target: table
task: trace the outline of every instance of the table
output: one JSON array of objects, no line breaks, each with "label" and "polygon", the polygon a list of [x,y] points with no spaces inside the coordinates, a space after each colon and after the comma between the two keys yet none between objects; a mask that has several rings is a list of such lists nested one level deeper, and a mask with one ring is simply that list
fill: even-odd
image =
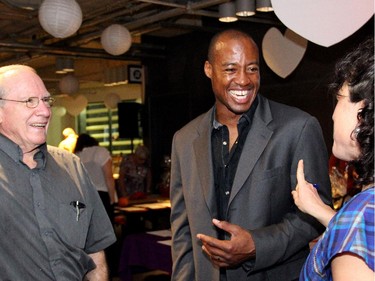
[{"label": "table", "polygon": [[143,233],[129,234],[124,239],[121,252],[119,266],[119,276],[121,281],[132,281],[132,270],[135,267],[143,267],[150,270],[162,270],[171,274],[172,270],[172,264],[170,240],[170,230],[162,230],[160,231],[156,231]]},{"label": "table", "polygon": [[131,200],[128,206],[124,207],[115,206],[115,210],[117,214],[121,214],[125,219],[124,232],[125,234],[134,233],[144,232],[148,230],[154,230],[165,229],[170,227],[169,219],[171,206],[169,199],[158,197],[154,197],[150,196],[150,197],[144,199],[136,200]]}]

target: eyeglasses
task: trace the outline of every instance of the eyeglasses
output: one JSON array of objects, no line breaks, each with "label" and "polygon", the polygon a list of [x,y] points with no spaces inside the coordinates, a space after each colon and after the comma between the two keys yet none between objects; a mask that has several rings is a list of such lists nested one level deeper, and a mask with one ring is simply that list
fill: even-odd
[{"label": "eyeglasses", "polygon": [[0,100],[17,102],[21,103],[25,103],[28,108],[35,108],[39,105],[39,101],[42,100],[47,107],[52,107],[55,101],[55,99],[51,97],[44,97],[40,99],[37,97],[31,97],[26,100],[20,101],[22,100],[14,100],[10,99],[0,98]]}]

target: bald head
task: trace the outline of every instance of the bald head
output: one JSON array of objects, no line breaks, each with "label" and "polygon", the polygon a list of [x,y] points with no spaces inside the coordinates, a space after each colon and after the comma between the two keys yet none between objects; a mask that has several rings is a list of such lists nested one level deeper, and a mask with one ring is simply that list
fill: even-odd
[{"label": "bald head", "polygon": [[21,72],[28,72],[28,71],[32,72],[36,74],[36,71],[32,68],[25,65],[16,64],[12,65],[9,65],[1,67],[0,68],[0,97],[4,97],[6,94],[6,87],[5,80],[10,77],[14,75],[18,74]]},{"label": "bald head", "polygon": [[228,29],[230,30],[225,30],[214,35],[212,39],[211,40],[208,50],[208,60],[211,64],[212,63],[215,57],[216,52],[221,49],[221,45],[224,41],[240,39],[248,41],[256,50],[258,50],[258,46],[257,45],[249,34],[246,33],[239,30],[233,29]]}]

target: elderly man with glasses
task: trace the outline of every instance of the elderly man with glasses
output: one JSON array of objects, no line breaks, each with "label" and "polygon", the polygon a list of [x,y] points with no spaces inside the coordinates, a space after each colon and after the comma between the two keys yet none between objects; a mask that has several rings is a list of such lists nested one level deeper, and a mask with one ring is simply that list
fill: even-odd
[{"label": "elderly man with glasses", "polygon": [[0,268],[2,280],[108,280],[108,271],[103,250],[115,241],[115,237],[112,226],[98,195],[78,157],[68,152],[46,144],[47,129],[51,118],[51,107],[54,102],[41,79],[32,68],[22,65],[0,66],[0,237]]}]

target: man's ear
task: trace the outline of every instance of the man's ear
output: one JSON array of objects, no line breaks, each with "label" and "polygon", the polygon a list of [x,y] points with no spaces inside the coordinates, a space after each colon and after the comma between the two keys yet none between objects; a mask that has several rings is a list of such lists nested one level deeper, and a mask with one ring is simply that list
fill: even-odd
[{"label": "man's ear", "polygon": [[207,61],[205,61],[204,67],[204,71],[207,77],[210,78],[212,77],[212,65]]}]

